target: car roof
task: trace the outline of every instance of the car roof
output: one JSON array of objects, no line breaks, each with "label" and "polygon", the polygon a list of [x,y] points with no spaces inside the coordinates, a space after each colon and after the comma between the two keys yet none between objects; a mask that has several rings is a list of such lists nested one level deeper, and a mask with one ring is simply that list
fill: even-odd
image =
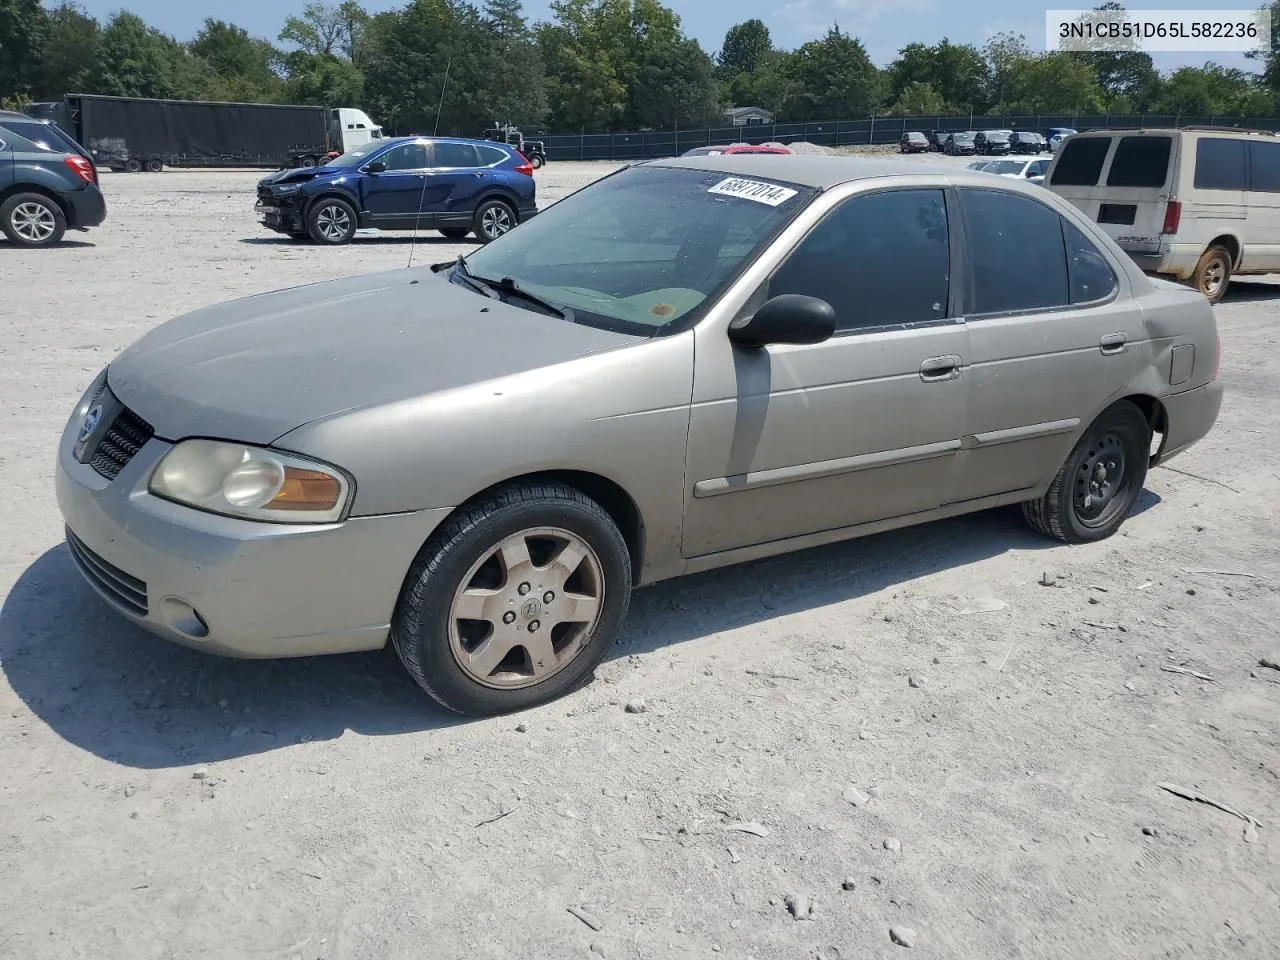
[{"label": "car roof", "polygon": [[0,110],[0,119],[19,120],[47,123],[48,121],[19,112],[7,110]]},{"label": "car roof", "polygon": [[941,163],[915,162],[875,158],[799,155],[764,155],[740,153],[715,156],[681,157],[650,161],[643,165],[714,171],[739,176],[755,176],[783,180],[803,186],[825,189],[848,182],[882,177],[922,175],[950,176],[965,172]]}]

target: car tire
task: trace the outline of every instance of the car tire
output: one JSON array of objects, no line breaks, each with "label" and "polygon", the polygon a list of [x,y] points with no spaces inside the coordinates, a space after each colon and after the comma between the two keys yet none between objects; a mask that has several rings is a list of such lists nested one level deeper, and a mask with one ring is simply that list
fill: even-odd
[{"label": "car tire", "polygon": [[515,210],[503,200],[492,199],[484,202],[476,209],[474,216],[474,230],[477,237],[483,243],[489,243],[508,232],[517,225],[518,220]]},{"label": "car tire", "polygon": [[1191,277],[1191,285],[1206,297],[1212,303],[1218,303],[1224,298],[1230,282],[1232,263],[1230,252],[1226,247],[1215,245],[1206,250],[1199,260]]},{"label": "car tire", "polygon": [[1127,518],[1143,489],[1150,460],[1151,426],[1141,411],[1129,401],[1121,401],[1104,411],[1084,433],[1042,497],[1022,504],[1023,513],[1031,527],[1046,536],[1071,544],[1080,544],[1103,540],[1113,535]]},{"label": "car tire", "polygon": [[124,165],[125,172],[132,173],[142,172],[143,167],[142,161],[136,158],[129,158]]},{"label": "car tire", "polygon": [[546,161],[539,155],[535,155],[530,160],[531,165],[535,170],[543,167]]},{"label": "car tire", "polygon": [[338,197],[323,197],[313,203],[307,214],[307,223],[308,233],[315,242],[325,245],[341,245],[350,242],[357,229],[357,213],[350,203]]},{"label": "car tire", "polygon": [[62,240],[67,227],[65,215],[58,203],[47,196],[36,193],[19,193],[9,197],[0,207],[0,228],[9,241],[18,246],[30,248],[38,248],[54,246]]},{"label": "car tire", "polygon": [[471,231],[471,228],[457,227],[446,227],[444,228],[439,228],[438,232],[446,238],[454,241],[465,239]]},{"label": "car tire", "polygon": [[[390,641],[411,677],[436,701],[451,711],[470,716],[490,716],[526,709],[555,699],[587,682],[617,636],[629,604],[633,571],[627,544],[608,513],[580,491],[557,483],[511,485],[485,497],[448,520],[425,545],[406,577],[393,618]],[[569,548],[576,559],[563,566],[557,562]]]},{"label": "car tire", "polygon": [[151,173],[161,173],[163,170],[163,162],[155,157],[146,162],[146,170]]}]

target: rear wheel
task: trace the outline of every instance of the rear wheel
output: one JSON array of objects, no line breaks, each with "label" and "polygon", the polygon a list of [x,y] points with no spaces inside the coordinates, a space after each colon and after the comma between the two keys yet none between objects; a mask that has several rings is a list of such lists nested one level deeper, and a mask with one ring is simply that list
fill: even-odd
[{"label": "rear wheel", "polygon": [[144,168],[141,160],[137,158],[130,158],[125,161],[124,168],[126,172],[133,173],[139,172]]},{"label": "rear wheel", "polygon": [[511,230],[517,223],[515,211],[506,202],[499,200],[488,200],[481,204],[474,214],[474,227],[477,237],[484,243],[492,242]]},{"label": "rear wheel", "polygon": [[317,201],[311,208],[307,216],[308,233],[318,243],[329,245],[339,245],[347,243],[352,239],[357,227],[356,213],[353,207],[346,201],[336,197],[324,197]]},{"label": "rear wheel", "polygon": [[626,543],[607,512],[580,491],[558,484],[523,484],[500,490],[447,522],[427,544],[409,572],[393,618],[391,639],[400,659],[415,681],[443,706],[467,715],[494,715],[528,708],[562,696],[588,679],[616,637],[629,604],[631,577],[630,557]]},{"label": "rear wheel", "polygon": [[163,165],[162,161],[156,158],[152,158],[146,162],[146,171],[153,173],[159,173],[163,171]]},{"label": "rear wheel", "polygon": [[470,228],[456,227],[439,228],[439,233],[446,238],[453,240],[462,240],[471,232]]},{"label": "rear wheel", "polygon": [[1225,295],[1230,281],[1232,262],[1231,254],[1225,247],[1218,245],[1209,248],[1201,257],[1193,273],[1191,280],[1192,285],[1212,303],[1219,303]]},{"label": "rear wheel", "polygon": [[0,207],[0,228],[8,239],[15,244],[24,247],[46,247],[56,245],[62,238],[66,229],[65,214],[55,201],[41,194],[29,193],[19,193],[8,198]]},{"label": "rear wheel", "polygon": [[1141,411],[1131,403],[1123,401],[1106,410],[1089,428],[1079,441],[1042,498],[1022,504],[1024,515],[1033,528],[1047,536],[1072,544],[1086,543],[1104,539],[1114,534],[1128,516],[1142,491],[1150,458],[1151,428]]},{"label": "rear wheel", "polygon": [[530,158],[530,162],[534,169],[539,169],[544,166],[545,161],[541,155],[536,154]]}]

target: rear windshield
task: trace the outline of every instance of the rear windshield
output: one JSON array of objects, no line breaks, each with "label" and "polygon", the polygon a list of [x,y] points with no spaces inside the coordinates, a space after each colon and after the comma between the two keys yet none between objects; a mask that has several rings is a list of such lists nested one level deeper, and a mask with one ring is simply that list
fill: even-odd
[{"label": "rear windshield", "polygon": [[6,119],[0,122],[0,126],[45,150],[60,153],[64,153],[69,151],[78,152],[66,137],[54,125],[33,120],[27,121]]},{"label": "rear windshield", "polygon": [[1199,189],[1239,191],[1245,190],[1245,170],[1246,140],[1236,139],[1201,137],[1197,144],[1194,188]]},{"label": "rear windshield", "polygon": [[1128,136],[1120,139],[1107,178],[1107,186],[1149,188],[1160,187],[1166,184],[1173,140],[1166,136]]},{"label": "rear windshield", "polygon": [[1094,186],[1098,183],[1105,158],[1112,141],[1109,137],[1086,137],[1069,141],[1062,150],[1050,182],[1054,185],[1085,186]]}]

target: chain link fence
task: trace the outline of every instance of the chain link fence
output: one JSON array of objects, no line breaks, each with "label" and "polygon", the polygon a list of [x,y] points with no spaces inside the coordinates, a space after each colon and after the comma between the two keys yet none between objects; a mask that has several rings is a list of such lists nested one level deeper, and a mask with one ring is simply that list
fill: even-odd
[{"label": "chain link fence", "polygon": [[1127,129],[1214,126],[1280,131],[1280,119],[1231,116],[1145,115],[1064,115],[1012,116],[983,115],[932,117],[877,117],[855,120],[760,124],[676,130],[611,133],[551,134],[545,137],[550,160],[642,160],[676,156],[692,148],[718,144],[781,142],[809,142],[829,147],[896,144],[905,132],[951,131],[1006,129],[1045,132],[1051,128],[1096,129]]}]

